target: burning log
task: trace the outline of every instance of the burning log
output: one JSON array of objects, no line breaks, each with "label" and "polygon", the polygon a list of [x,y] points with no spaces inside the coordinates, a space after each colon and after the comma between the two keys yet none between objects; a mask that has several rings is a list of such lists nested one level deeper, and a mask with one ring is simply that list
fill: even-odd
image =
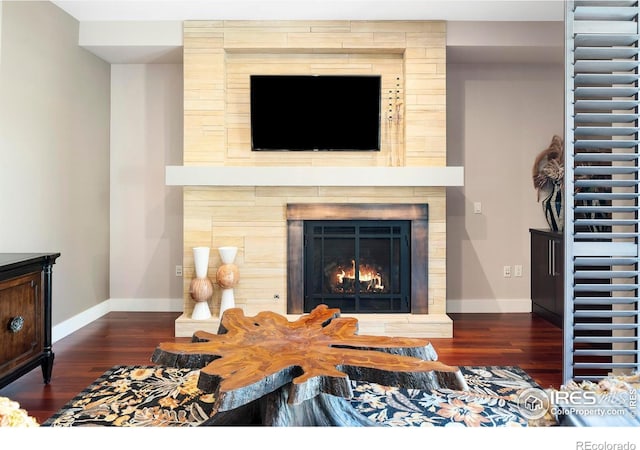
[{"label": "burning log", "polygon": [[387,292],[383,283],[383,277],[376,267],[366,264],[360,264],[358,268],[356,277],[356,265],[355,260],[351,260],[351,267],[345,268],[338,265],[331,275],[331,279],[336,282],[330,282],[333,293],[353,293],[357,292],[378,293],[382,293]]}]

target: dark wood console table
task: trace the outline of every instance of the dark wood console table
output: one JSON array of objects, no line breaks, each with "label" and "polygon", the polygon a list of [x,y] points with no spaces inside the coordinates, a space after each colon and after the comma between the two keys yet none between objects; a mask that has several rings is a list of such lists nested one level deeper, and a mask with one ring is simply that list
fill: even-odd
[{"label": "dark wood console table", "polygon": [[0,253],[0,389],[40,365],[42,370],[44,384],[50,383],[54,357],[51,332],[52,324],[52,266],[61,253]]}]

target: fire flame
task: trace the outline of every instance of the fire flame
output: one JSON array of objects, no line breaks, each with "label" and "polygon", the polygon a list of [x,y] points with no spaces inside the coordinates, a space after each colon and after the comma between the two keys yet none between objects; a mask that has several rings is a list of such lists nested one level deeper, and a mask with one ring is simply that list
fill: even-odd
[{"label": "fire flame", "polygon": [[[358,278],[361,283],[369,283],[369,289],[382,290],[385,288],[382,284],[382,277],[376,269],[366,264],[361,264],[358,268]],[[352,267],[346,270],[341,268],[339,272],[336,273],[337,280],[340,285],[343,285],[345,279],[350,280],[355,280],[356,276],[355,260],[352,260]]]}]

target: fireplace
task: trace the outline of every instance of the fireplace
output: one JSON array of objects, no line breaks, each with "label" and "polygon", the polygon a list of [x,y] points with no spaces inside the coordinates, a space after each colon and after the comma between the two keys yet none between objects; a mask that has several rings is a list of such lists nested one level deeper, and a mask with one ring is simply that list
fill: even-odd
[{"label": "fireplace", "polygon": [[310,220],[304,222],[304,313],[309,312],[321,303],[348,313],[410,313],[410,261],[409,254],[410,232],[410,221],[352,220],[338,220],[320,221]]},{"label": "fireplace", "polygon": [[345,313],[395,313],[428,314],[427,235],[427,204],[287,204],[287,313],[292,314],[301,314],[309,311],[319,304],[326,304],[339,309]]}]

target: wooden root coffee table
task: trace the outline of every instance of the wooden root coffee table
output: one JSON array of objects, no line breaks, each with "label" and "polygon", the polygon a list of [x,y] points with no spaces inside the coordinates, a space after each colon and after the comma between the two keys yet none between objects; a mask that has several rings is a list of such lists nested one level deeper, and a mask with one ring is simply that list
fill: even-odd
[{"label": "wooden root coffee table", "polygon": [[347,400],[352,396],[351,380],[367,381],[383,385],[419,389],[447,388],[467,391],[467,385],[459,369],[439,362],[435,351],[427,339],[357,335],[358,319],[340,316],[340,310],[321,305],[293,322],[274,312],[262,312],[253,317],[246,317],[240,308],[229,309],[224,312],[217,335],[201,331],[195,332],[191,343],[160,343],[150,359],[155,363],[168,366],[201,369],[197,386],[203,391],[212,393],[215,398],[213,413],[206,425],[326,426],[375,426],[373,422],[357,412]]}]

